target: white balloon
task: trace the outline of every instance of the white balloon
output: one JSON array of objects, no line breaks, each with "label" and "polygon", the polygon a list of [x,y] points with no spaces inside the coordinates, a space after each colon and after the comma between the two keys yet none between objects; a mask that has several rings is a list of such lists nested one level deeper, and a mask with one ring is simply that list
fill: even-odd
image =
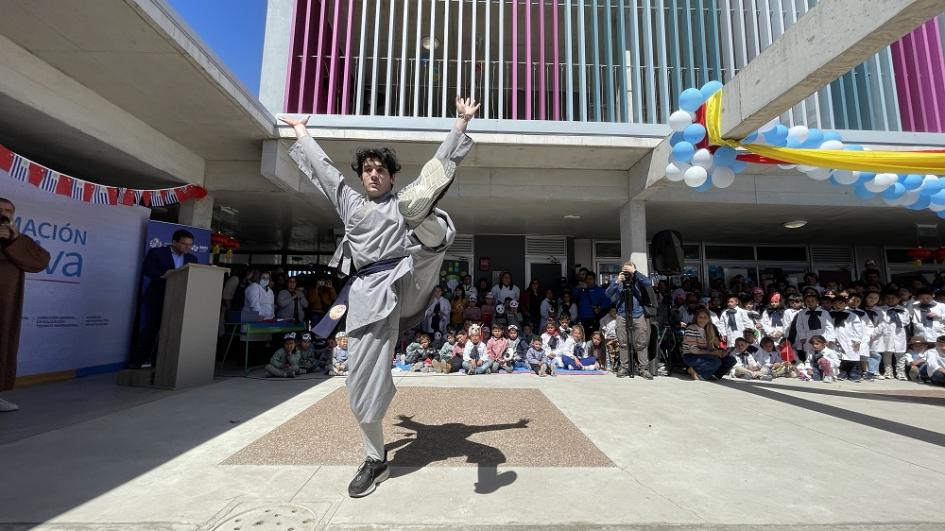
[{"label": "white balloon", "polygon": [[673,131],[681,132],[694,122],[692,116],[689,112],[682,110],[677,110],[671,114],[668,121],[669,125]]},{"label": "white balloon", "polygon": [[829,179],[830,175],[830,170],[826,168],[817,168],[806,174],[811,178],[815,180],[822,181]]},{"label": "white balloon", "polygon": [[841,150],[845,147],[842,141],[836,140],[830,140],[823,143],[820,147],[820,149],[829,150]]},{"label": "white balloon", "polygon": [[896,174],[886,173],[881,173],[876,175],[874,179],[877,183],[877,184],[881,184],[887,187],[892,184],[898,181],[898,177]]},{"label": "white balloon", "polygon": [[700,186],[706,182],[708,175],[706,169],[700,166],[693,166],[686,170],[684,178],[686,184],[691,187],[695,188]]},{"label": "white balloon", "polygon": [[920,190],[920,191],[924,189],[929,182],[935,181],[937,180],[937,176],[933,175],[926,175],[924,178],[922,185],[917,189]]},{"label": "white balloon", "polygon": [[929,207],[929,209],[935,212],[945,211],[945,204],[939,204],[931,203]]},{"label": "white balloon", "polygon": [[759,132],[762,133],[768,132],[781,122],[778,117],[775,117],[767,123],[759,128]]},{"label": "white balloon", "polygon": [[703,148],[698,150],[694,155],[692,160],[694,166],[699,166],[707,170],[711,168],[713,163],[713,156],[711,152],[707,149]]},{"label": "white balloon", "polygon": [[851,185],[855,183],[859,180],[859,172],[855,172],[842,170],[838,170],[834,172],[834,176],[835,180],[841,184],[846,185]]},{"label": "white balloon", "polygon": [[905,206],[910,205],[916,202],[919,198],[919,191],[915,190],[910,190],[905,193],[892,203],[901,206]]},{"label": "white balloon", "polygon": [[796,167],[800,172],[804,173],[808,173],[815,170],[818,167],[806,165],[797,165]]},{"label": "white balloon", "polygon": [[805,126],[801,125],[797,125],[792,127],[788,130],[788,138],[792,138],[801,143],[805,142],[809,136],[809,129]]},{"label": "white balloon", "polygon": [[[682,181],[684,177],[685,170],[688,169],[689,165],[685,165],[678,163],[669,163],[666,168],[666,178],[671,181],[676,182]],[[680,166],[685,166],[685,168],[681,168]]]},{"label": "white balloon", "polygon": [[890,185],[880,181],[875,178],[865,182],[864,187],[869,191],[875,193],[880,193],[886,190]]},{"label": "white balloon", "polygon": [[712,181],[713,185],[719,188],[726,188],[732,185],[735,179],[735,173],[730,167],[718,167],[713,170],[712,177]]},{"label": "white balloon", "polygon": [[791,164],[778,164],[779,168],[784,169],[786,170],[795,168],[795,165]]}]

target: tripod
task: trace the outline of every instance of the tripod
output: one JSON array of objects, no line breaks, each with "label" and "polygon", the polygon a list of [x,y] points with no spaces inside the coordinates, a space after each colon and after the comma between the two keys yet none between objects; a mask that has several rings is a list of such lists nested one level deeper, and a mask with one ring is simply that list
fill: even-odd
[{"label": "tripod", "polygon": [[624,283],[623,292],[625,311],[625,325],[627,341],[628,357],[628,370],[630,379],[636,376],[637,370],[637,356],[634,338],[633,309],[633,298],[632,287],[635,282],[635,274],[629,278],[630,288]]}]

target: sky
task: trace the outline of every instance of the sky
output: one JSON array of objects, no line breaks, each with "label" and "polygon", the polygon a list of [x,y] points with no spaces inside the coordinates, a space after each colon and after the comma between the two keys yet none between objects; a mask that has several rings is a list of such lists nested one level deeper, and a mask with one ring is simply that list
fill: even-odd
[{"label": "sky", "polygon": [[267,0],[166,0],[180,16],[224,63],[227,67],[253,95],[258,96],[263,46]]}]

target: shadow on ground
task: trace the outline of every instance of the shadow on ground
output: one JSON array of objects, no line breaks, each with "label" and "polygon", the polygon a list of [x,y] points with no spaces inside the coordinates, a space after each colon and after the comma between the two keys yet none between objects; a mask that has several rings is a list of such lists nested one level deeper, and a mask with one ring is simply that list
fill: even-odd
[{"label": "shadow on ground", "polygon": [[432,463],[455,457],[466,457],[466,462],[478,465],[478,477],[475,487],[475,493],[488,494],[513,483],[517,478],[517,474],[513,471],[498,473],[497,467],[507,461],[505,454],[497,448],[469,440],[470,435],[485,432],[527,428],[529,419],[521,419],[516,423],[475,426],[458,423],[451,423],[436,425],[428,425],[414,421],[412,417],[401,415],[395,425],[413,431],[403,438],[386,445],[386,450],[390,452],[396,450],[391,462],[392,477],[403,476],[420,469]]}]

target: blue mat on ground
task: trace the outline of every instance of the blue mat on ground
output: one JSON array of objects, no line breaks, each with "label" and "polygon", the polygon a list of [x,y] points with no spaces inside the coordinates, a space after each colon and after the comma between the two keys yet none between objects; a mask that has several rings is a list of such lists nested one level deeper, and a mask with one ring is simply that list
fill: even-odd
[{"label": "blue mat on ground", "polygon": [[[557,369],[557,375],[604,375],[608,374],[608,371],[597,370],[595,371],[575,370]],[[402,364],[398,362],[395,364],[394,368],[407,372],[409,372],[411,368],[411,364]],[[513,373],[494,373],[497,374],[529,374],[533,371],[525,369],[515,369]]]}]

